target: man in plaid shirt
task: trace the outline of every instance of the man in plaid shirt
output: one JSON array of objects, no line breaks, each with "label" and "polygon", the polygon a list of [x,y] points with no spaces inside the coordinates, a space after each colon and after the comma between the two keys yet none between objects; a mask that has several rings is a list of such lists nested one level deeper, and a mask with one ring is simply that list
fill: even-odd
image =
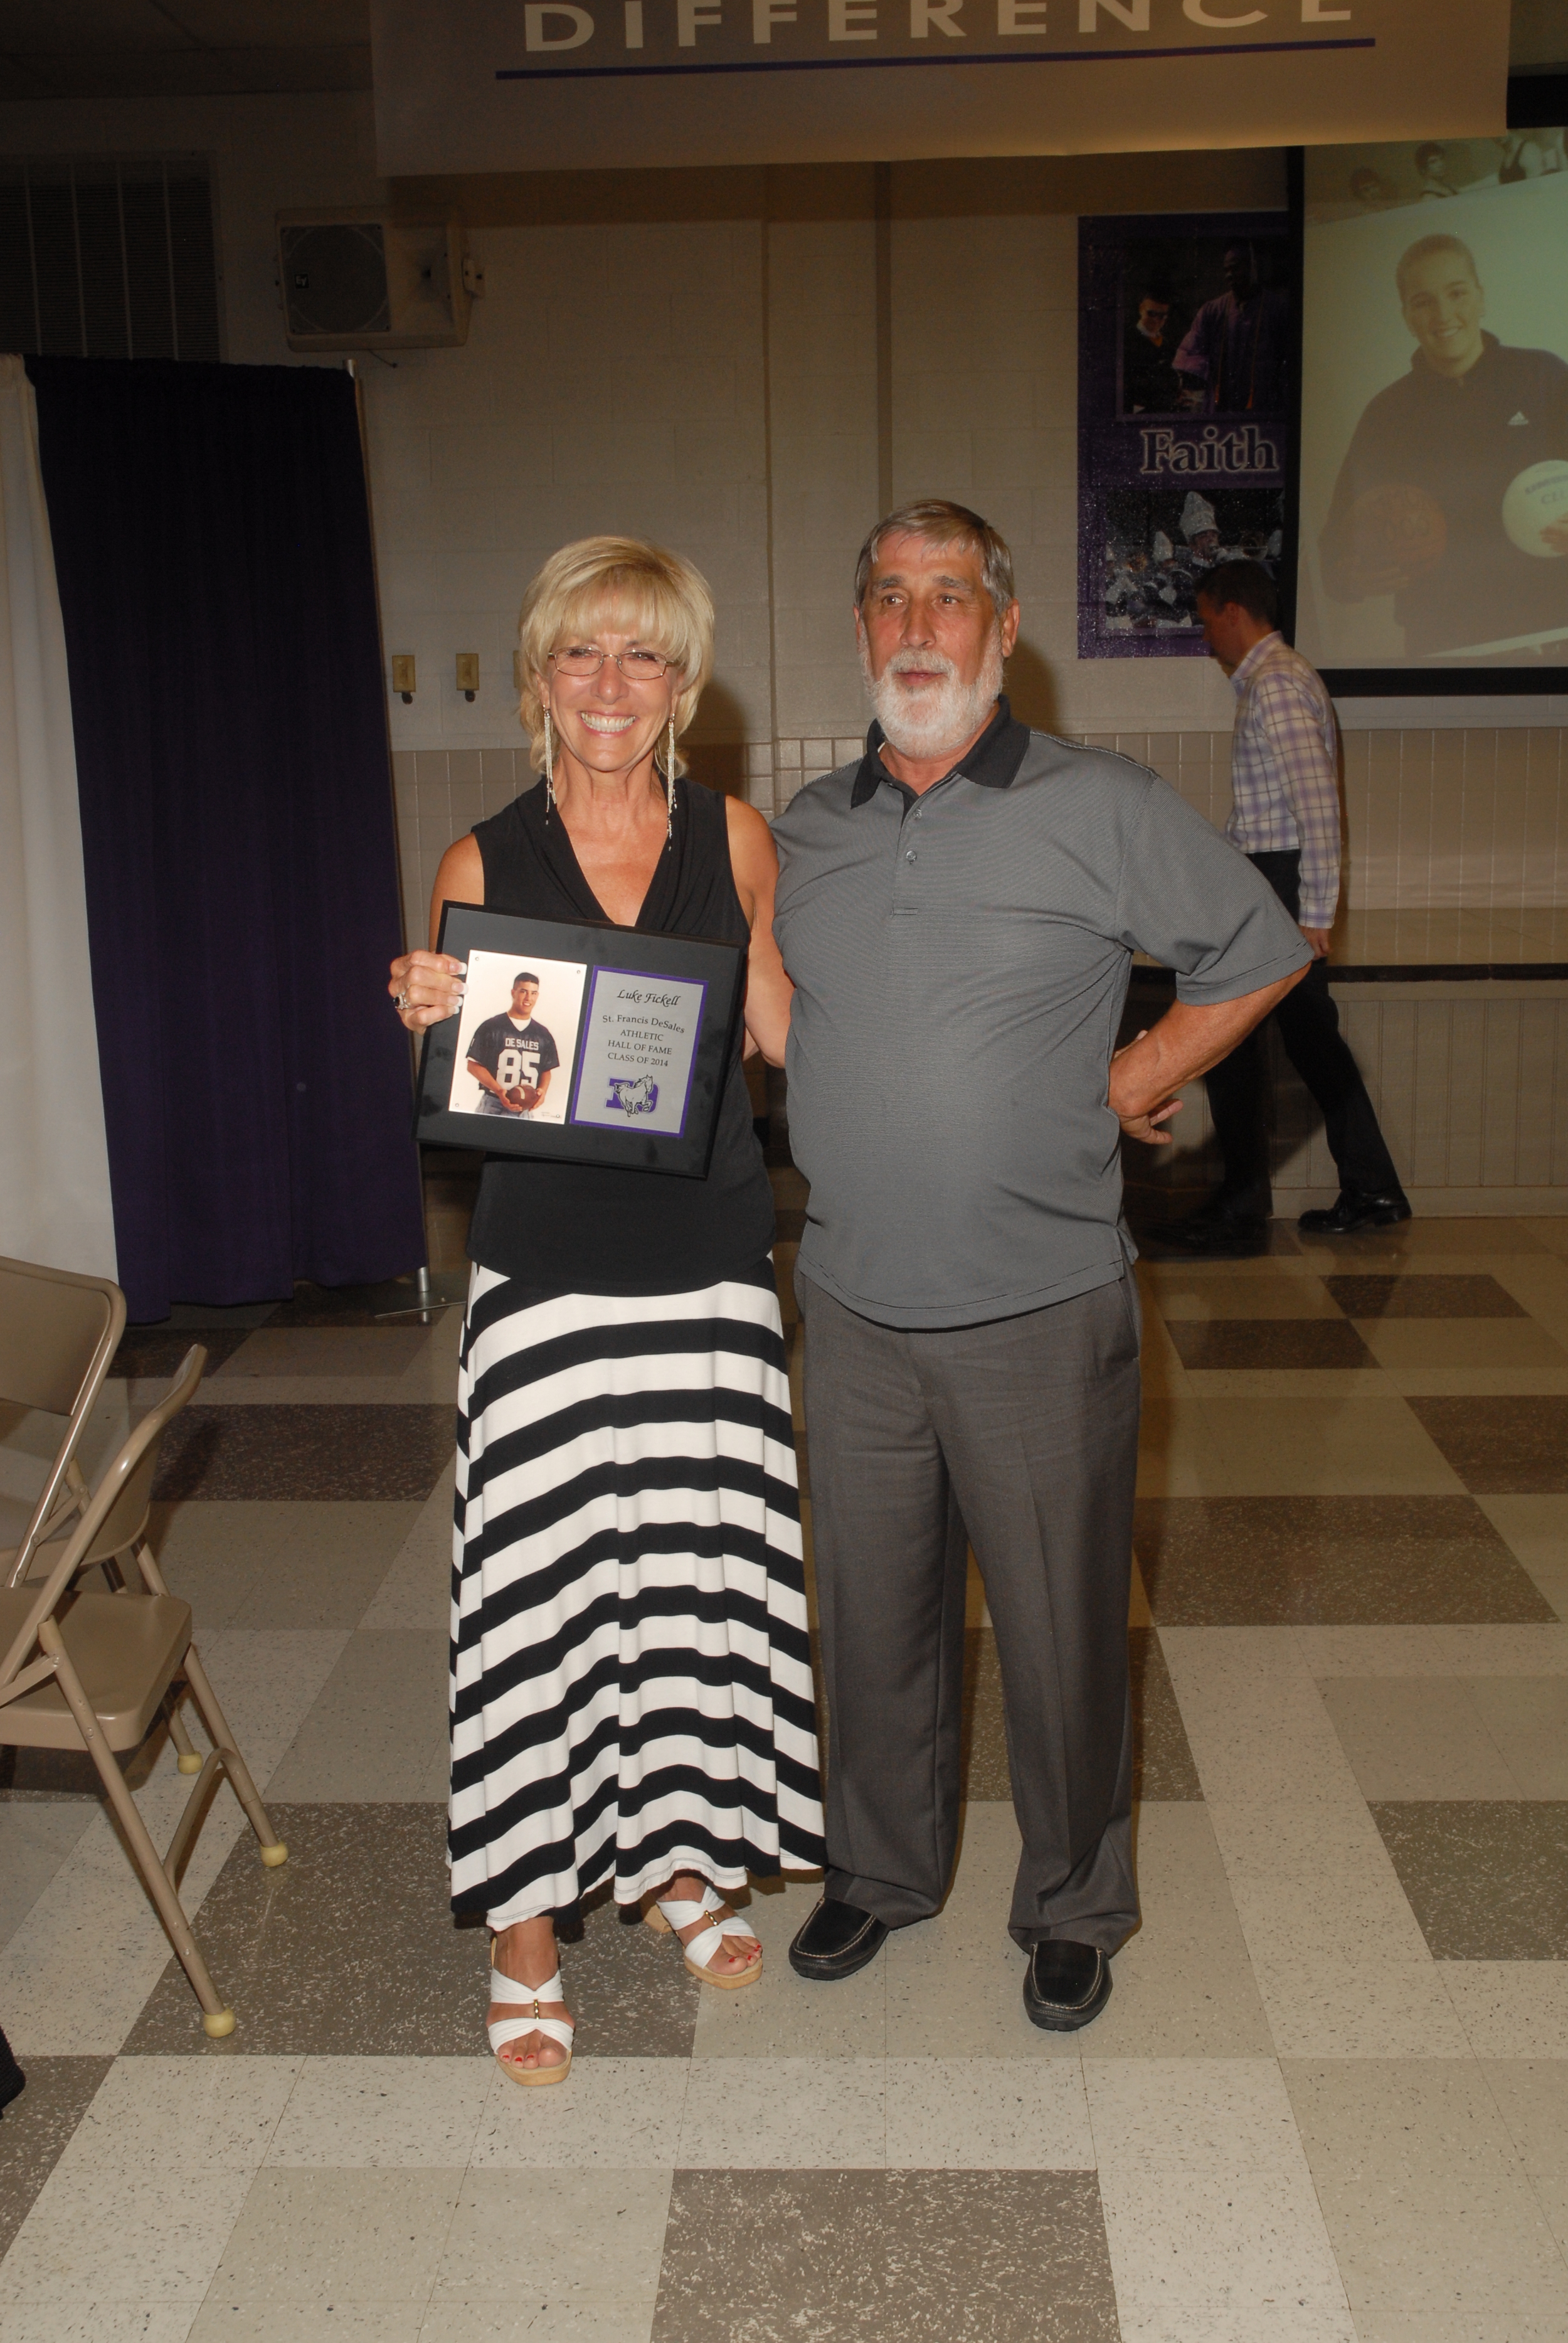
[{"label": "man in plaid shirt", "polygon": [[[1286,1054],[1323,1112],[1327,1140],[1339,1173],[1340,1192],[1334,1207],[1302,1213],[1299,1225],[1303,1233],[1338,1235],[1402,1222],[1412,1214],[1355,1061],[1342,1034],[1327,977],[1327,958],[1339,888],[1340,816],[1336,716],[1321,678],[1278,632],[1278,595],[1273,580],[1259,563],[1232,559],[1207,572],[1198,589],[1197,608],[1209,649],[1231,679],[1238,701],[1232,755],[1233,807],[1226,834],[1255,864],[1301,928],[1315,956],[1310,971],[1273,1012]],[[1229,1259],[1265,1251],[1271,1194],[1265,1107],[1266,1064],[1260,1025],[1204,1078],[1223,1163],[1220,1193],[1197,1213],[1154,1230],[1157,1240],[1190,1254]]]}]

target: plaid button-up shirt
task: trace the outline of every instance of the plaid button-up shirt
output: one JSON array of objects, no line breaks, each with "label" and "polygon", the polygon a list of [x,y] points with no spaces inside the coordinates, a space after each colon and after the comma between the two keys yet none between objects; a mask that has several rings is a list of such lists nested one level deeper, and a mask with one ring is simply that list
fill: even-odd
[{"label": "plaid button-up shirt", "polygon": [[1341,824],[1337,767],[1337,723],[1332,701],[1316,670],[1275,631],[1256,645],[1231,678],[1239,704],[1233,736],[1231,770],[1233,806],[1225,833],[1245,854],[1301,850],[1300,920],[1304,927],[1327,929],[1332,923],[1338,900]]}]

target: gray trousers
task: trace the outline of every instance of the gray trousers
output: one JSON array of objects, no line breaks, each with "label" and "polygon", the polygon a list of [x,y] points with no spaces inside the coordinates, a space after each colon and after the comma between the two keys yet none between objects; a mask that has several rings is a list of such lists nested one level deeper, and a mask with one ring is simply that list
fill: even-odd
[{"label": "gray trousers", "polygon": [[903,1331],[864,1320],[800,1274],[795,1283],[805,1328],[805,1403],[829,1738],[826,1892],[895,1926],[935,1914],[948,1891],[958,1841],[967,1533],[979,1562],[999,1648],[1015,1809],[1023,1843],[1009,1926],[1020,1946],[1060,1936],[1114,1953],[1139,1922],[1131,1855],[1131,1742],[1127,1628],[1140,1394],[1140,1314],[1132,1275],[1024,1316],[957,1329]]}]

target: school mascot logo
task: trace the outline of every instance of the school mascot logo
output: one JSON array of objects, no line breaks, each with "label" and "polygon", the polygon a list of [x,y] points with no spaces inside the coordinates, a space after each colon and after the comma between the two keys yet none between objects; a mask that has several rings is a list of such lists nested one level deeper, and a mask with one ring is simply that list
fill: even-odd
[{"label": "school mascot logo", "polygon": [[657,1107],[658,1093],[658,1083],[648,1076],[634,1078],[609,1078],[607,1107],[625,1112],[628,1117],[652,1113]]}]

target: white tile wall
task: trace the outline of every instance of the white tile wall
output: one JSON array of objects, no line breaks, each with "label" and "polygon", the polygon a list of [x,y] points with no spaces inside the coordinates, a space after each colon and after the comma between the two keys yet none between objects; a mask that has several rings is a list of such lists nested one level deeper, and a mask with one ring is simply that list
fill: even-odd
[{"label": "white tile wall", "polygon": [[[1568,901],[1568,820],[1564,820],[1564,733],[1553,729],[1489,728],[1455,731],[1347,731],[1344,735],[1344,900],[1351,910],[1498,909]],[[1092,734],[1088,738],[1152,765],[1209,819],[1221,825],[1230,813],[1229,732]]]},{"label": "white tile wall", "polygon": [[[1462,732],[1346,733],[1344,900],[1350,910],[1496,910],[1568,903],[1568,780],[1562,732],[1505,729]],[[530,779],[526,747],[512,749],[399,750],[393,756],[407,921],[423,938],[430,885],[445,846],[508,800]],[[1072,733],[1151,766],[1217,827],[1231,811],[1228,731]],[[800,786],[862,754],[862,730],[749,740],[739,766],[748,799],[769,816],[782,810]]]},{"label": "white tile wall", "polygon": [[[1443,1196],[1450,1210],[1561,1212],[1568,1196],[1568,985],[1501,982],[1485,985],[1348,985],[1335,989],[1342,1022],[1403,1184],[1423,1210]],[[1306,1200],[1330,1202],[1338,1185],[1319,1112],[1271,1035],[1275,1124],[1271,1149],[1276,1212],[1297,1212]],[[1145,1187],[1181,1193],[1211,1185],[1219,1169],[1202,1084],[1183,1091],[1184,1110],[1173,1126],[1173,1145],[1132,1173]]]},{"label": "white tile wall", "polygon": [[392,760],[406,937],[410,943],[426,943],[430,897],[437,869],[447,846],[479,821],[499,811],[531,779],[525,749],[395,750]]}]

